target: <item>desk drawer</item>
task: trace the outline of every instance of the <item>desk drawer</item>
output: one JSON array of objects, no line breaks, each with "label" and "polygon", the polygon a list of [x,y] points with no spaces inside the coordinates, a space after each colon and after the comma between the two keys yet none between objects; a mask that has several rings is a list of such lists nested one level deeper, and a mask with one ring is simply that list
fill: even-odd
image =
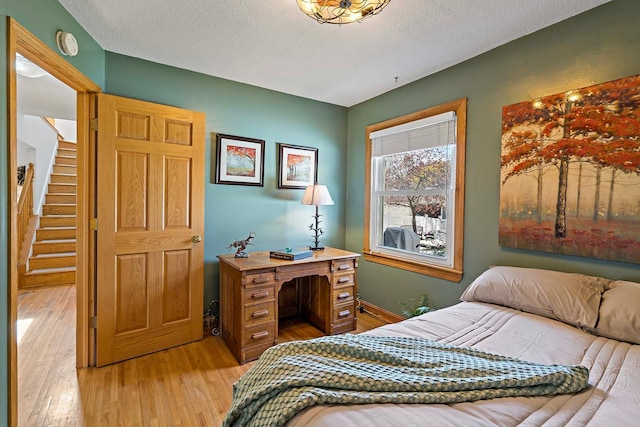
[{"label": "desk drawer", "polygon": [[245,326],[242,347],[257,346],[263,344],[273,344],[275,337],[275,325],[274,321],[269,323],[260,324],[253,326]]},{"label": "desk drawer", "polygon": [[247,287],[262,286],[269,284],[275,284],[275,272],[271,271],[272,272],[266,272],[254,274],[247,274],[244,281],[244,285]]},{"label": "desk drawer", "polygon": [[275,286],[271,285],[273,286],[268,286],[252,288],[245,289],[243,292],[243,303],[244,305],[256,303],[261,303],[275,300]]},{"label": "desk drawer", "polygon": [[355,260],[353,259],[343,259],[339,260],[333,260],[332,263],[331,268],[332,272],[343,272],[354,271],[355,269]]},{"label": "desk drawer", "polygon": [[249,305],[245,306],[244,315],[244,320],[246,325],[252,324],[268,322],[273,322],[275,319],[275,301],[265,302],[265,303]]},{"label": "desk drawer", "polygon": [[354,286],[347,286],[349,287],[344,287],[332,290],[332,304],[338,304],[345,303],[349,301],[353,301],[354,297]]},{"label": "desk drawer", "polygon": [[333,286],[334,288],[344,286],[352,286],[355,282],[355,273],[351,273],[343,274],[334,273],[333,278]]},{"label": "desk drawer", "polygon": [[355,315],[355,306],[353,302],[346,304],[338,304],[334,305],[333,310],[333,323],[338,323],[347,321],[348,319],[352,319]]}]

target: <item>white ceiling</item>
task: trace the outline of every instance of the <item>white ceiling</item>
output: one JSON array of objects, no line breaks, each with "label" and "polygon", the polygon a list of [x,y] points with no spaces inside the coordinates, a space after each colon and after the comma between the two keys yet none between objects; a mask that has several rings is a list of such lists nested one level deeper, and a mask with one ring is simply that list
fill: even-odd
[{"label": "white ceiling", "polygon": [[344,106],[351,106],[480,54],[493,48],[602,4],[610,0],[393,0],[380,14],[362,22],[344,25],[318,24],[303,14],[294,0],[58,0],[105,50],[304,97]]}]

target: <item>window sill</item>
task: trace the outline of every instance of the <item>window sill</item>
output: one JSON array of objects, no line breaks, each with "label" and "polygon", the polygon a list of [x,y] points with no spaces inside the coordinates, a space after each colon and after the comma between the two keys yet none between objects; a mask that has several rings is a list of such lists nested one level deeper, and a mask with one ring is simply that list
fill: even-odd
[{"label": "window sill", "polygon": [[365,260],[372,262],[381,264],[406,270],[421,274],[454,282],[460,282],[464,271],[452,268],[426,264],[384,254],[364,251],[363,253]]}]

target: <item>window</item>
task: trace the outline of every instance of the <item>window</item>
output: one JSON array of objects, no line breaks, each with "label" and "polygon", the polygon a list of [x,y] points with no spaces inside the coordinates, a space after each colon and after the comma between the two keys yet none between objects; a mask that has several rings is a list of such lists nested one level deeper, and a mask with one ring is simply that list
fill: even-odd
[{"label": "window", "polygon": [[364,255],[367,260],[457,282],[462,278],[463,229],[464,213],[464,175],[466,119],[466,98],[366,127],[366,190]]}]

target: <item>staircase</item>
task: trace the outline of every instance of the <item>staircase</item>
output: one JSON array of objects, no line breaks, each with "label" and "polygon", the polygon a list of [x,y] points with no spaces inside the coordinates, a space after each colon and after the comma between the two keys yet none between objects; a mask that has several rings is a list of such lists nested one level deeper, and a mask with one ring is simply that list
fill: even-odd
[{"label": "staircase", "polygon": [[75,143],[64,141],[58,141],[58,149],[39,221],[39,227],[36,231],[36,237],[32,247],[32,253],[29,259],[27,272],[22,276],[21,287],[32,287],[76,283],[76,176],[77,152]]}]

